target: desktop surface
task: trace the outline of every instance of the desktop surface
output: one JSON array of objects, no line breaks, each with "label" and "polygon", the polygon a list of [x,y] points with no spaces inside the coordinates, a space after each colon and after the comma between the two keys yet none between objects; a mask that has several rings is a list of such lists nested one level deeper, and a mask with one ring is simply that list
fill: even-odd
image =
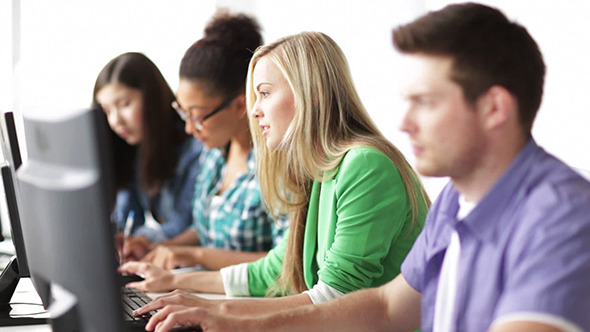
[{"label": "desktop surface", "polygon": [[[49,313],[44,309],[41,301],[30,279],[31,278],[21,278],[18,284],[11,301],[13,309],[10,313],[11,316],[18,317],[49,318]],[[32,325],[0,326],[0,331],[28,331],[32,332],[43,331],[51,331],[51,326],[48,324],[35,324]]]}]

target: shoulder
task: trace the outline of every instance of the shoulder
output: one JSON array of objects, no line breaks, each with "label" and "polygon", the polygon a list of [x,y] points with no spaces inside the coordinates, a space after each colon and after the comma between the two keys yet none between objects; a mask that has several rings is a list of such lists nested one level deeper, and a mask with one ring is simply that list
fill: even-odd
[{"label": "shoulder", "polygon": [[512,213],[516,216],[513,220],[515,228],[513,245],[518,250],[537,251],[541,248],[551,248],[551,242],[554,248],[577,247],[581,251],[590,250],[590,183],[568,166],[554,157],[545,153],[545,155],[538,158],[525,178],[515,197],[517,205]]},{"label": "shoulder", "polygon": [[349,150],[341,160],[334,178],[339,187],[345,188],[353,186],[359,186],[376,188],[378,187],[389,192],[391,190],[405,190],[401,176],[396,166],[390,158],[382,152],[372,147],[357,147]]},{"label": "shoulder", "polygon": [[372,147],[357,147],[349,150],[344,156],[340,164],[341,169],[365,167],[365,169],[369,168],[371,169],[390,168],[397,169],[391,159],[384,153]]},{"label": "shoulder", "polygon": [[201,153],[203,149],[203,145],[199,141],[192,137],[188,137],[188,138],[184,140],[180,147],[179,152],[179,163],[182,165],[193,164],[198,160]]},{"label": "shoulder", "polygon": [[590,213],[590,183],[584,177],[560,160],[542,150],[531,168],[525,179],[521,194],[524,200],[526,205],[530,205],[530,208],[537,211],[542,211],[546,214],[552,214],[556,213],[555,209],[568,209],[583,210],[587,213]]}]

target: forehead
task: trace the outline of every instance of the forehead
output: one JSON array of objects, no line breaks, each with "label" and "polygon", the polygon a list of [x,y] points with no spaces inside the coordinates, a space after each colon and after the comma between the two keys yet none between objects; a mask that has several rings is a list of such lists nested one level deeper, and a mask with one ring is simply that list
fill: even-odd
[{"label": "forehead", "polygon": [[101,102],[110,102],[116,99],[122,98],[123,97],[134,96],[141,93],[141,91],[137,89],[132,88],[124,84],[120,83],[108,83],[101,88],[97,93],[96,98]]},{"label": "forehead", "polygon": [[402,90],[402,94],[406,96],[418,94],[427,93],[445,88],[457,84],[449,79],[452,66],[452,59],[448,57],[419,54],[413,54],[403,57]]},{"label": "forehead", "polygon": [[176,92],[177,96],[197,96],[202,97],[206,95],[206,87],[203,83],[196,81],[184,78],[180,78]]},{"label": "forehead", "polygon": [[184,78],[181,78],[178,83],[178,87],[176,91],[176,99],[180,105],[188,110],[193,109],[208,109],[221,102],[222,98],[221,96],[212,96],[209,88],[206,84],[202,82]]},{"label": "forehead", "polygon": [[264,56],[259,59],[254,68],[253,73],[253,81],[255,88],[259,85],[264,83],[275,84],[281,82],[286,81],[284,76],[280,69],[269,56]]}]

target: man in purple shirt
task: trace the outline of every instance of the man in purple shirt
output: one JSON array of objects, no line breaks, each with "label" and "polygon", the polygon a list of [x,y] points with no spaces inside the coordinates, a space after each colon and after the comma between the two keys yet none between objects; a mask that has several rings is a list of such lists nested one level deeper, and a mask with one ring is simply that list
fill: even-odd
[{"label": "man in purple shirt", "polygon": [[408,82],[403,93],[410,104],[400,128],[409,134],[414,150],[417,171],[426,176],[448,176],[451,180],[431,208],[424,229],[402,266],[402,274],[382,287],[358,291],[322,305],[308,306],[260,317],[228,317],[199,308],[194,308],[173,295],[161,300],[182,305],[158,312],[162,331],[179,323],[199,324],[208,331],[412,331],[420,327],[424,331],[590,331],[590,184],[566,165],[538,147],[531,135],[531,127],[541,101],[545,68],[538,46],[524,27],[510,21],[497,10],[477,4],[458,4],[426,15],[393,31],[394,46],[408,57]]}]

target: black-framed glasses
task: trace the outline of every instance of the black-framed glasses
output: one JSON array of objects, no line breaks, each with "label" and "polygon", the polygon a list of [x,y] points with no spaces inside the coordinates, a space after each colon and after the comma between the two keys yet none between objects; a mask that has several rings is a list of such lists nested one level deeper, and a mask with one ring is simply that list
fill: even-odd
[{"label": "black-framed glasses", "polygon": [[196,117],[191,115],[187,112],[184,111],[176,101],[172,101],[171,105],[177,113],[181,119],[185,122],[190,119],[197,130],[201,131],[204,129],[203,122],[207,119],[211,117],[216,114],[230,105],[233,100],[234,100],[235,96],[226,99],[220,106],[216,108],[208,114],[202,117]]}]

